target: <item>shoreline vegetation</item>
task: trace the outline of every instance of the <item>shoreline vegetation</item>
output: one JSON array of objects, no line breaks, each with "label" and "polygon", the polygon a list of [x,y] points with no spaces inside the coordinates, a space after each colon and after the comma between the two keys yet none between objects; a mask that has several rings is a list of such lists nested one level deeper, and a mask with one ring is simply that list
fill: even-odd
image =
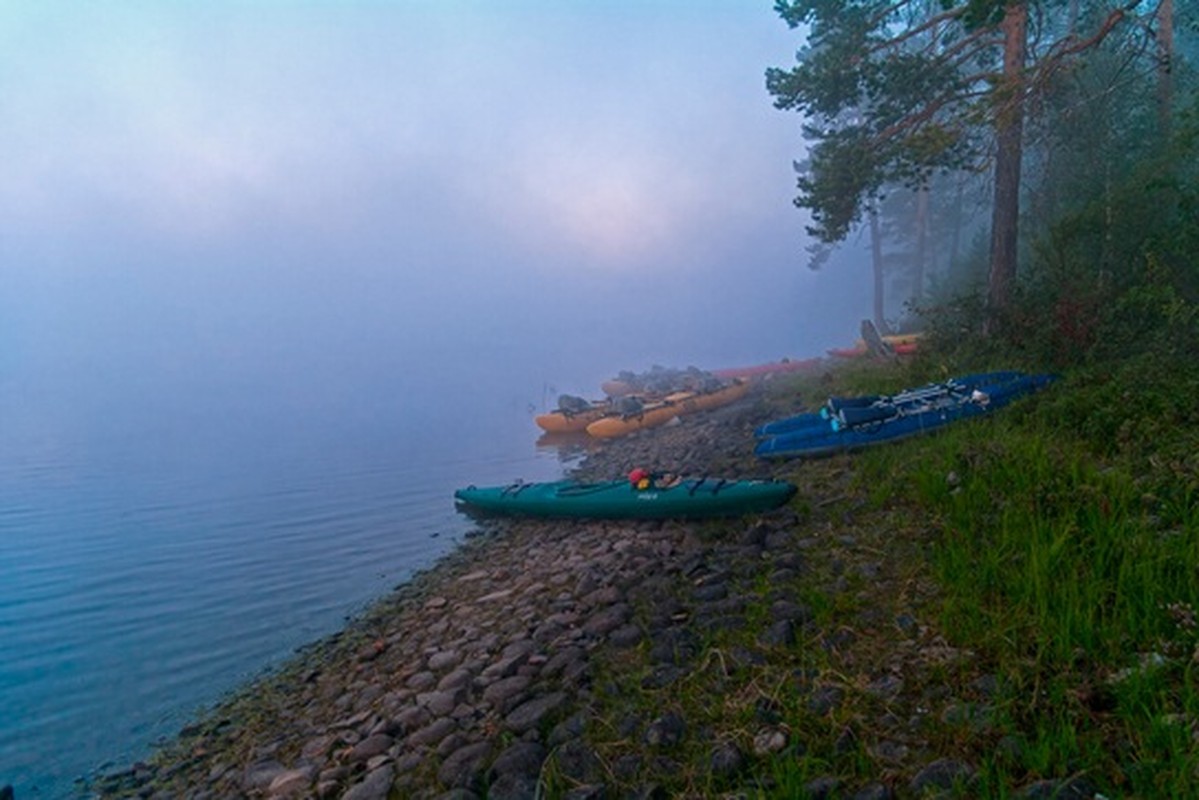
[{"label": "shoreline vegetation", "polygon": [[[1186,796],[1194,785],[1196,717],[1190,680],[1197,640],[1188,579],[1194,565],[1195,491],[1137,481],[1116,458],[1105,464],[1077,438],[1049,445],[1061,424],[1081,438],[1116,378],[1081,375],[1001,412],[930,437],[816,461],[765,463],[752,456],[755,425],[818,404],[829,395],[916,385],[930,375],[916,366],[864,364],[765,382],[739,403],[593,448],[573,475],[606,479],[637,466],[682,473],[790,479],[801,491],[783,510],[740,519],[693,522],[488,521],[451,554],[380,601],[341,632],[302,649],[285,665],[229,697],[142,763],[94,781],[85,790],[98,797],[560,798],[817,798]],[[1141,392],[1159,386],[1136,372]]]}]

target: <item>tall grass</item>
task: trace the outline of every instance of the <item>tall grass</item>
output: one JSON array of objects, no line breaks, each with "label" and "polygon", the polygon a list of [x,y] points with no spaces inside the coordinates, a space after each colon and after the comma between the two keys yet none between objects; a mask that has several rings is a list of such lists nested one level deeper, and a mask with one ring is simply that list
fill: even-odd
[{"label": "tall grass", "polygon": [[[1193,367],[1183,380],[1168,368],[1156,370],[1156,382],[1138,371],[1135,380],[1096,381],[1084,375],[1057,385],[1049,396],[936,438],[871,454],[863,459],[864,477],[878,500],[911,502],[935,521],[932,568],[944,592],[943,624],[947,634],[992,661],[1006,688],[1004,712],[1022,753],[1018,769],[1027,775],[1062,776],[1084,771],[1142,796],[1190,796],[1199,789],[1196,773],[1199,733],[1199,694],[1196,685],[1199,656],[1199,489],[1187,455],[1199,452],[1199,432],[1192,426],[1168,424],[1193,414],[1194,403],[1173,396],[1180,383],[1194,387]],[[1152,429],[1171,437],[1158,448],[1146,448],[1144,438],[1119,436],[1137,423],[1143,409],[1153,409]]]}]

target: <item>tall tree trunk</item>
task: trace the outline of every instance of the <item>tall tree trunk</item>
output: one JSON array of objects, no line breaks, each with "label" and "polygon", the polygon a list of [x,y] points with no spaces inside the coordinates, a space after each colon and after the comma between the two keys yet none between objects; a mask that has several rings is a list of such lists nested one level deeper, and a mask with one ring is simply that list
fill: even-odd
[{"label": "tall tree trunk", "polygon": [[963,220],[964,187],[962,180],[957,180],[956,200],[953,211],[953,218],[947,274],[953,275],[958,268]]},{"label": "tall tree trunk", "polygon": [[927,269],[927,244],[929,197],[930,189],[926,186],[922,186],[918,191],[916,213],[916,240],[913,270],[911,300],[919,306],[923,301],[925,276]]},{"label": "tall tree trunk", "polygon": [[989,310],[992,316],[1007,308],[1016,274],[1017,260],[1018,226],[1023,120],[1024,112],[1021,80],[1025,57],[1027,18],[1027,5],[1019,0],[1014,0],[1006,6],[1004,19],[1001,26],[1004,33],[1004,65],[1003,88],[999,95],[1000,106],[997,115],[997,148],[988,294]]},{"label": "tall tree trunk", "polygon": [[880,333],[887,333],[887,327],[884,320],[884,279],[882,249],[882,237],[876,208],[872,206],[869,212],[873,274],[873,322]]},{"label": "tall tree trunk", "polygon": [[1170,137],[1173,99],[1172,65],[1174,54],[1174,39],[1173,30],[1174,4],[1173,0],[1161,0],[1157,13],[1158,19],[1157,39],[1159,48],[1158,85],[1157,83],[1159,128],[1164,143]]}]

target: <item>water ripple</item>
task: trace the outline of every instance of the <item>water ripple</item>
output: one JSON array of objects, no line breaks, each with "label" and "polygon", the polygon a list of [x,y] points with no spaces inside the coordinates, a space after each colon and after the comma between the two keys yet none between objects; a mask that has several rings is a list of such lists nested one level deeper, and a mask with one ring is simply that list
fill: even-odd
[{"label": "water ripple", "polygon": [[161,457],[114,456],[92,463],[55,448],[8,451],[0,469],[0,687],[6,725],[0,726],[0,765],[19,796],[68,797],[75,779],[103,763],[125,763],[143,755],[155,740],[171,734],[190,716],[245,679],[284,658],[297,647],[335,630],[352,614],[443,554],[470,526],[453,509],[450,493],[458,485],[550,478],[560,473],[560,464],[533,449],[476,448],[477,452],[409,452],[365,459],[350,446],[335,459],[313,451],[293,464],[210,471],[211,461],[179,462],[159,470]]}]

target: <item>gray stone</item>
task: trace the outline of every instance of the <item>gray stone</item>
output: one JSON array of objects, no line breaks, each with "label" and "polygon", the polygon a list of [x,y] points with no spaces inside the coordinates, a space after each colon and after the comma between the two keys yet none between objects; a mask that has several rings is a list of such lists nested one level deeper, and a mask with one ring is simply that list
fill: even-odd
[{"label": "gray stone", "polygon": [[641,628],[634,624],[626,624],[612,631],[609,637],[609,641],[612,646],[623,649],[627,649],[635,646],[642,640],[643,636]]},{"label": "gray stone", "polygon": [[813,800],[828,800],[836,795],[841,785],[840,779],[832,776],[820,776],[805,783],[803,788],[804,790],[804,796]]},{"label": "gray stone", "polygon": [[590,784],[579,786],[572,789],[564,796],[564,800],[606,800],[609,796],[606,792],[604,786],[596,784]]},{"label": "gray stone", "polygon": [[438,680],[435,674],[426,670],[415,674],[410,677],[407,682],[407,686],[416,691],[425,691],[436,686]]},{"label": "gray stone", "polygon": [[599,583],[597,578],[594,574],[586,573],[580,577],[575,587],[574,594],[578,596],[585,596],[595,591],[599,588]]},{"label": "gray stone", "polygon": [[641,684],[644,689],[661,689],[670,686],[689,674],[688,670],[672,664],[662,664],[654,668],[650,675],[643,677]]},{"label": "gray stone", "polygon": [[444,690],[468,686],[474,677],[474,671],[464,667],[459,667],[445,675],[437,684],[438,690]]},{"label": "gray stone", "polygon": [[954,702],[945,707],[940,716],[941,721],[948,725],[970,725],[977,729],[985,729],[989,726],[992,715],[992,710],[990,706],[965,702]]},{"label": "gray stone", "polygon": [[[532,650],[524,652],[518,652],[502,657],[484,669],[481,677],[492,681],[509,677],[516,674],[517,670],[527,662]],[[530,646],[534,644],[529,641]]]},{"label": "gray stone", "polygon": [[483,717],[484,715],[483,711],[478,707],[465,701],[456,706],[450,716],[464,727],[468,727]]},{"label": "gray stone", "polygon": [[857,565],[857,573],[868,580],[873,580],[878,578],[882,571],[882,566],[881,562],[868,562]]},{"label": "gray stone", "polygon": [[788,620],[794,623],[802,625],[810,621],[812,617],[811,609],[805,605],[785,600],[777,600],[770,606],[770,615],[776,620]]},{"label": "gray stone", "polygon": [[613,762],[611,767],[613,776],[620,782],[628,782],[633,780],[642,769],[643,765],[642,759],[639,755],[630,753],[620,756]]},{"label": "gray stone", "polygon": [[730,668],[735,669],[762,665],[766,663],[766,657],[760,652],[740,646],[735,646],[729,651],[728,658],[728,663]]},{"label": "gray stone", "polygon": [[618,588],[614,586],[608,586],[596,590],[583,596],[581,603],[585,606],[595,607],[616,604],[622,600],[622,594]]},{"label": "gray stone", "polygon": [[686,733],[686,724],[684,719],[676,713],[670,712],[657,718],[647,727],[644,738],[645,743],[652,747],[672,747],[681,742]]},{"label": "gray stone", "polygon": [[814,689],[808,701],[808,706],[811,711],[819,715],[824,715],[829,713],[840,704],[844,693],[837,687],[824,686]]},{"label": "gray stone", "polygon": [[440,691],[418,694],[416,698],[418,705],[426,707],[433,716],[448,716],[464,697],[466,693],[463,687]]},{"label": "gray stone", "polygon": [[535,800],[538,796],[538,779],[534,776],[511,774],[505,774],[500,776],[488,785],[487,800]]},{"label": "gray stone", "polygon": [[723,583],[714,583],[698,587],[692,591],[692,596],[698,602],[712,602],[726,597],[728,593],[727,585]]},{"label": "gray stone", "polygon": [[874,757],[886,763],[893,764],[898,764],[908,757],[909,749],[905,744],[888,740],[882,740],[873,746],[870,750]]},{"label": "gray stone", "polygon": [[503,713],[511,709],[513,701],[519,700],[531,683],[531,678],[521,675],[516,675],[498,681],[487,687],[483,693],[483,699]]},{"label": "gray stone", "polygon": [[767,535],[762,543],[763,549],[774,551],[788,548],[792,542],[793,538],[789,532],[783,531],[772,531]]},{"label": "gray stone", "polygon": [[590,616],[584,623],[582,627],[585,632],[593,636],[599,637],[607,634],[624,624],[632,613],[628,605],[622,603],[603,609]]},{"label": "gray stone", "polygon": [[745,756],[734,743],[723,743],[713,749],[710,760],[710,768],[713,775],[717,777],[731,777],[740,771],[745,766]]},{"label": "gray stone", "polygon": [[456,788],[437,795],[432,800],[480,800],[480,796],[476,793],[468,789],[462,788]]},{"label": "gray stone", "polygon": [[522,733],[535,727],[545,718],[561,708],[566,703],[566,695],[562,692],[553,692],[530,700],[517,707],[505,719],[505,726],[514,732]]},{"label": "gray stone", "polygon": [[797,574],[795,570],[787,568],[780,568],[772,572],[768,577],[768,582],[772,585],[778,586],[790,582],[796,578]]},{"label": "gray stone", "polygon": [[984,697],[990,699],[995,697],[999,692],[1000,686],[1000,682],[998,677],[992,674],[986,674],[977,678],[970,683],[970,687]]},{"label": "gray stone", "polygon": [[429,712],[423,708],[415,706],[406,709],[398,714],[394,721],[401,732],[409,733],[418,729],[429,723],[432,718]]},{"label": "gray stone", "polygon": [[773,558],[773,564],[778,568],[783,568],[792,570],[798,572],[802,572],[806,570],[807,563],[802,553],[791,551],[776,554]]},{"label": "gray stone", "polygon": [[519,658],[526,660],[537,651],[537,647],[536,643],[528,639],[519,639],[508,644],[501,653],[502,659]]},{"label": "gray stone", "polygon": [[268,796],[273,798],[294,797],[307,793],[314,777],[314,771],[310,768],[301,768],[288,770],[276,776],[271,782],[267,790]]},{"label": "gray stone", "polygon": [[709,609],[715,614],[742,614],[745,610],[749,602],[745,596],[736,595],[706,605],[705,610]]},{"label": "gray stone", "polygon": [[898,696],[904,687],[904,683],[902,679],[895,675],[887,674],[873,681],[866,686],[866,692],[880,699],[886,700],[890,700]]},{"label": "gray stone", "polygon": [[392,737],[385,734],[378,734],[369,737],[360,742],[351,749],[347,759],[351,763],[364,762],[376,756],[387,752],[394,744]]},{"label": "gray stone", "polygon": [[354,771],[347,766],[343,765],[339,765],[319,771],[317,778],[318,785],[328,783],[340,784]]},{"label": "gray stone", "polygon": [[461,660],[461,654],[456,651],[451,650],[437,652],[430,656],[427,662],[427,669],[434,672],[441,672],[457,665]]},{"label": "gray stone", "polygon": [[574,740],[565,743],[557,748],[551,757],[558,771],[567,778],[579,783],[587,783],[602,779],[601,763],[593,750],[581,740]]},{"label": "gray stone", "polygon": [[388,764],[367,774],[363,780],[348,790],[343,796],[342,800],[388,800],[394,775],[392,767]]},{"label": "gray stone", "polygon": [[569,629],[557,621],[547,620],[539,625],[532,634],[532,638],[539,643],[548,644],[560,638]]},{"label": "gray stone", "polygon": [[439,758],[444,760],[449,757],[452,753],[474,741],[465,735],[460,729],[449,734],[436,745],[435,752]]},{"label": "gray stone", "polygon": [[663,787],[662,786],[652,783],[635,787],[629,795],[630,800],[668,800],[669,795]]},{"label": "gray stone", "polygon": [[760,521],[743,531],[739,539],[740,544],[750,546],[762,546],[765,542],[767,535],[772,531],[772,527],[767,523]]},{"label": "gray stone", "polygon": [[715,632],[729,630],[734,631],[744,629],[748,624],[746,618],[741,615],[727,615],[709,616],[705,615],[696,617],[695,623],[696,627],[705,632]]},{"label": "gray stone", "polygon": [[546,744],[552,748],[572,739],[580,738],[584,733],[586,726],[586,715],[581,712],[572,715],[556,725],[550,733]]},{"label": "gray stone", "polygon": [[250,765],[244,772],[242,780],[242,788],[248,790],[265,790],[275,778],[286,771],[286,767],[276,760],[263,760]]},{"label": "gray stone", "polygon": [[821,643],[826,650],[836,653],[849,647],[855,643],[857,639],[857,635],[850,629],[843,627],[824,636]]},{"label": "gray stone", "polygon": [[378,734],[385,734],[393,736],[401,732],[401,728],[394,719],[388,718],[378,718],[375,722],[366,732],[366,736],[372,736]]},{"label": "gray stone", "polygon": [[682,628],[670,628],[654,634],[649,656],[651,662],[657,664],[683,664],[693,659],[699,649],[699,639],[692,631]]},{"label": "gray stone", "polygon": [[547,754],[546,748],[537,743],[527,742],[518,742],[511,745],[499,754],[490,767],[490,775],[493,780],[501,776],[515,775],[535,778],[539,775]]},{"label": "gray stone", "polygon": [[793,624],[790,620],[784,619],[772,623],[759,637],[760,643],[767,646],[786,647],[796,644],[796,636]]},{"label": "gray stone", "polygon": [[769,728],[763,730],[756,734],[753,740],[753,750],[756,756],[764,756],[780,752],[787,746],[787,735],[778,729]]},{"label": "gray stone", "polygon": [[411,772],[424,764],[427,759],[427,755],[423,752],[409,752],[401,755],[394,761],[394,767],[396,774],[405,774]]},{"label": "gray stone", "polygon": [[955,783],[962,783],[968,781],[973,775],[973,769],[965,763],[952,759],[944,758],[933,761],[920,770],[910,781],[909,788],[914,794],[919,794],[927,789],[952,789]]},{"label": "gray stone", "polygon": [[541,671],[542,677],[552,677],[560,673],[564,673],[574,665],[585,661],[585,652],[582,648],[573,646],[562,648],[548,659],[543,665]]},{"label": "gray stone", "polygon": [[879,783],[874,783],[863,787],[853,794],[851,800],[892,800],[893,794],[889,788],[883,784]]},{"label": "gray stone", "polygon": [[439,742],[457,728],[456,723],[451,719],[443,717],[435,720],[425,727],[410,735],[406,741],[411,745],[416,746],[423,745],[430,746]]},{"label": "gray stone", "polygon": [[453,788],[477,788],[481,786],[484,773],[484,764],[494,751],[490,742],[485,741],[466,745],[456,750],[443,762],[438,771],[438,780],[445,786]]}]

